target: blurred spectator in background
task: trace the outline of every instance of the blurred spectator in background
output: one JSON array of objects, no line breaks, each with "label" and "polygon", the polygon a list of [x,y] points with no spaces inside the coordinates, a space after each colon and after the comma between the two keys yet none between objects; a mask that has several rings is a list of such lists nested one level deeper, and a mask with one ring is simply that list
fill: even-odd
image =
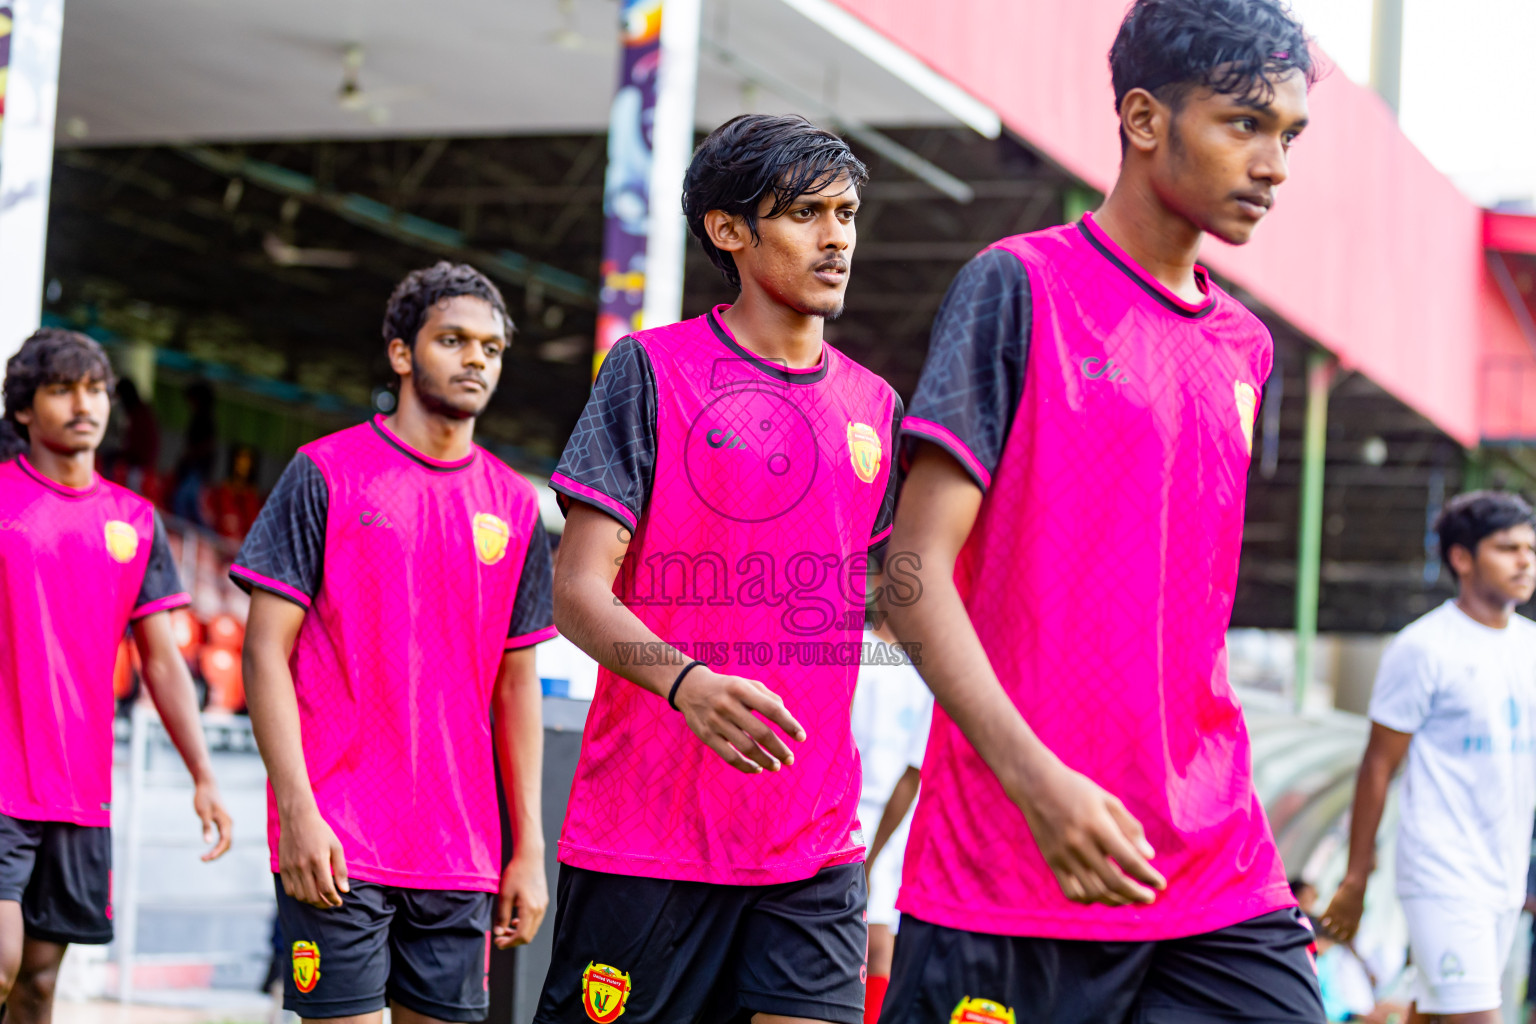
[{"label": "blurred spectator in background", "polygon": [[1406,1021],[1408,1017],[1408,1006],[1396,1003],[1378,1003],[1376,998],[1377,980],[1349,943],[1341,942],[1320,918],[1311,915],[1310,919],[1316,935],[1318,980],[1328,1021],[1357,1021],[1384,1024]]},{"label": "blurred spectator in background", "polygon": [[868,886],[867,921],[869,929],[865,1021],[870,1024],[877,1020],[890,978],[898,920],[895,904],[901,877],[911,809],[917,796],[921,764],[925,752],[933,706],[933,696],[901,648],[887,624],[864,632],[864,662],[859,669],[851,714],[851,728],[864,770],[858,818],[866,833]]},{"label": "blurred spectator in background", "polygon": [[260,510],[262,501],[255,487],[258,465],[256,453],[249,445],[237,445],[232,449],[229,472],[225,480],[208,491],[205,514],[209,525],[222,536],[235,540],[243,540]]},{"label": "blurred spectator in background", "polygon": [[1288,881],[1291,892],[1296,900],[1299,909],[1310,917],[1316,913],[1317,890],[1312,884],[1299,877],[1292,877]]},{"label": "blurred spectator in background", "polygon": [[142,397],[135,383],[126,377],[117,382],[116,392],[124,419],[124,429],[114,468],[114,477],[127,488],[158,503],[161,494],[157,476],[160,447],[160,437],[158,421],[152,408]]},{"label": "blurred spectator in background", "polygon": [[217,451],[217,432],[214,411],[215,396],[210,384],[205,381],[197,381],[187,387],[185,395],[190,411],[184,450],[176,470],[175,486],[171,500],[171,513],[186,521],[201,526],[210,526],[204,514],[204,492],[211,479]]}]

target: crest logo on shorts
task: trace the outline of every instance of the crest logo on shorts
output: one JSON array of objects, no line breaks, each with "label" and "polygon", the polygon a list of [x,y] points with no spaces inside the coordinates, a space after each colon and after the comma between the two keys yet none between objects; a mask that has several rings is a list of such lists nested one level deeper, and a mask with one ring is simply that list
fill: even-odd
[{"label": "crest logo on shorts", "polygon": [[320,977],[320,953],[316,942],[301,940],[292,943],[292,972],[295,985],[300,993],[308,994],[313,991]]},{"label": "crest logo on shorts", "polygon": [[850,461],[859,479],[866,483],[872,483],[879,474],[883,452],[880,438],[873,428],[864,423],[850,422],[847,427],[847,436],[850,453]]},{"label": "crest logo on shorts", "polygon": [[625,1011],[625,1005],[630,994],[630,975],[608,965],[602,965],[589,961],[587,968],[583,971],[582,984],[583,1007],[589,1018],[597,1024],[613,1024]]},{"label": "crest logo on shorts", "polygon": [[1254,424],[1257,407],[1257,393],[1253,387],[1245,382],[1237,381],[1234,385],[1234,397],[1241,426],[1249,454],[1252,455]]},{"label": "crest logo on shorts", "polygon": [[505,555],[510,536],[509,526],[504,520],[492,514],[483,512],[474,514],[472,525],[476,554],[480,561],[487,565],[493,565],[499,562]]},{"label": "crest logo on shorts", "polygon": [[1440,976],[1443,980],[1464,977],[1465,970],[1458,956],[1453,951],[1446,951],[1440,959],[1438,966]]},{"label": "crest logo on shorts", "polygon": [[128,523],[118,520],[110,520],[105,523],[104,532],[106,547],[111,557],[117,562],[126,564],[134,559],[138,549],[139,537],[135,529]]},{"label": "crest logo on shorts", "polygon": [[964,997],[951,1014],[950,1024],[1015,1024],[1015,1014],[1013,1010],[996,1002],[982,998]]}]

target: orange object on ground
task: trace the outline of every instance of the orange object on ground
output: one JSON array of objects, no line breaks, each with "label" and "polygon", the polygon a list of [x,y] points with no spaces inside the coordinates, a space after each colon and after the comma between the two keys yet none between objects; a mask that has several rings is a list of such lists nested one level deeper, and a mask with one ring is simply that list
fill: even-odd
[{"label": "orange object on ground", "polygon": [[208,646],[202,649],[199,668],[209,690],[207,706],[211,710],[237,712],[245,706],[245,698],[241,660],[239,654],[224,647]]}]

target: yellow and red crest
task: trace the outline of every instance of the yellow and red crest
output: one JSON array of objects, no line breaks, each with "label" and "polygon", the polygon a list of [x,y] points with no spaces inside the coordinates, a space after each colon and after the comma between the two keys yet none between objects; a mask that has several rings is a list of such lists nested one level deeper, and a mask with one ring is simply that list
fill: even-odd
[{"label": "yellow and red crest", "polygon": [[613,1024],[625,1011],[625,1005],[631,992],[630,975],[613,967],[590,961],[582,976],[582,1001],[585,1012],[595,1024]]},{"label": "yellow and red crest", "polygon": [[481,512],[474,515],[472,522],[474,543],[477,556],[481,562],[487,565],[495,565],[505,556],[510,536],[510,529],[506,522],[493,514]]},{"label": "yellow and red crest", "polygon": [[125,564],[132,561],[137,553],[139,542],[137,531],[128,523],[118,520],[110,520],[105,523],[104,532],[105,541],[108,552],[115,561]]},{"label": "yellow and red crest", "polygon": [[292,943],[292,972],[295,985],[298,991],[306,994],[312,992],[320,978],[320,953],[316,942],[301,940]]},{"label": "yellow and red crest", "polygon": [[1013,1010],[996,1002],[982,998],[964,997],[951,1015],[950,1024],[1015,1024],[1015,1014]]},{"label": "yellow and red crest", "polygon": [[1249,454],[1252,454],[1254,425],[1257,408],[1257,394],[1254,388],[1245,382],[1237,381],[1234,385],[1234,397],[1243,433]]},{"label": "yellow and red crest", "polygon": [[872,483],[879,474],[883,453],[882,444],[879,436],[873,428],[866,424],[854,422],[850,422],[847,427],[847,434],[851,463],[859,479],[867,483]]}]

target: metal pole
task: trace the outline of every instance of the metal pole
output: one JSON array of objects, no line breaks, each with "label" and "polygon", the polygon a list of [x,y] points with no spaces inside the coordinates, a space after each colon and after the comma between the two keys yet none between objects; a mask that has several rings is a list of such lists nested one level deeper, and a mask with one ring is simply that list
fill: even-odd
[{"label": "metal pole", "polygon": [[1328,399],[1336,364],[1332,356],[1320,350],[1312,350],[1307,357],[1307,402],[1301,487],[1295,616],[1296,650],[1294,697],[1296,710],[1302,710],[1312,677],[1319,597]]},{"label": "metal pole", "polygon": [[141,700],[134,702],[130,712],[130,729],[127,820],[124,831],[123,860],[120,891],[116,900],[116,948],[119,973],[119,998],[122,1003],[131,1003],[133,994],[133,968],[136,950],[137,911],[142,838],[142,805],[146,782],[149,717],[147,705]]},{"label": "metal pole", "polygon": [[4,88],[4,122],[0,137],[0,364],[40,325],[43,288],[44,256],[47,230],[64,1],[60,0],[16,0],[11,10],[10,61]]},{"label": "metal pole", "polygon": [[1404,0],[1374,0],[1371,72],[1371,84],[1395,114],[1400,113],[1403,38],[1404,32]]},{"label": "metal pole", "polygon": [[664,0],[660,37],[660,57],[652,137],[652,156],[649,181],[650,213],[647,247],[645,295],[641,322],[646,329],[673,323],[681,319],[687,230],[680,205],[684,179],[692,154],[700,38],[701,0]]}]

